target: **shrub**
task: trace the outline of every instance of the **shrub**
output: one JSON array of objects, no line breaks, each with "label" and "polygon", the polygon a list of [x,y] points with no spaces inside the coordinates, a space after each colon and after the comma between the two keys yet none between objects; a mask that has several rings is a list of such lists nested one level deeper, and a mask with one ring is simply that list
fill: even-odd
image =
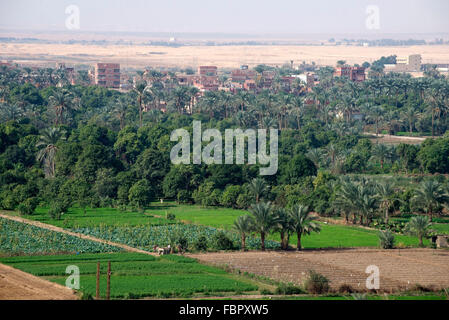
[{"label": "shrub", "polygon": [[28,198],[17,207],[17,209],[21,215],[29,215],[33,214],[37,205],[37,201],[36,198]]},{"label": "shrub", "polygon": [[353,293],[356,291],[352,288],[353,287],[347,284],[342,284],[338,289],[338,293],[344,294]]},{"label": "shrub", "polygon": [[218,249],[219,250],[232,250],[234,247],[234,245],[232,241],[223,231],[219,231],[213,236],[213,240],[214,248]]},{"label": "shrub", "polygon": [[194,248],[197,250],[202,251],[206,251],[208,247],[208,245],[207,240],[205,236],[200,236],[195,242],[194,244]]},{"label": "shrub", "polygon": [[187,190],[180,190],[177,194],[177,202],[180,203],[191,203],[192,201],[190,194]]},{"label": "shrub", "polygon": [[236,203],[238,208],[242,209],[246,209],[249,208],[253,201],[253,196],[252,196],[248,193],[240,193],[238,197]]},{"label": "shrub", "polygon": [[383,231],[379,232],[378,237],[379,237],[380,245],[383,249],[393,249],[394,247],[395,238],[393,233],[389,230],[385,230],[387,231]]},{"label": "shrub", "polygon": [[270,290],[266,289],[262,289],[260,292],[261,295],[271,295],[273,294]]},{"label": "shrub", "polygon": [[300,287],[296,286],[291,283],[285,284],[286,283],[282,283],[276,288],[275,293],[275,294],[282,295],[286,295],[299,294],[304,293],[302,289]]},{"label": "shrub", "polygon": [[52,219],[60,220],[62,215],[67,212],[68,209],[70,205],[70,201],[66,199],[58,199],[54,201],[53,201],[50,206],[50,210],[48,212]]},{"label": "shrub", "polygon": [[186,251],[188,248],[188,242],[187,238],[183,235],[179,236],[179,237],[177,241],[177,245],[181,247],[179,248],[183,251]]},{"label": "shrub", "polygon": [[171,213],[167,213],[166,215],[166,219],[169,220],[175,220],[176,218],[175,214]]},{"label": "shrub", "polygon": [[308,276],[304,284],[304,288],[308,292],[312,294],[321,294],[326,293],[328,292],[330,288],[329,283],[330,281],[323,275],[312,270],[310,270],[308,274]]},{"label": "shrub", "polygon": [[237,201],[238,197],[242,192],[242,187],[237,185],[230,185],[225,188],[225,189],[222,195],[221,200],[221,204],[226,207],[231,207],[235,208],[236,206]]},{"label": "shrub", "polygon": [[84,292],[81,295],[81,300],[93,300],[93,298],[92,294]]}]

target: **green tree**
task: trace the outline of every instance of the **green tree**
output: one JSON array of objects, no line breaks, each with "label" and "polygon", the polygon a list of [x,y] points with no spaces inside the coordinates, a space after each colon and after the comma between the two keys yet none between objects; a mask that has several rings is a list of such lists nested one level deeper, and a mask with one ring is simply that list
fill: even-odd
[{"label": "green tree", "polygon": [[65,131],[58,128],[49,128],[44,130],[36,146],[39,150],[37,154],[37,161],[44,163],[46,177],[54,177],[56,172],[55,169],[55,164],[56,154],[59,149],[57,145],[58,142],[65,139]]},{"label": "green tree", "polygon": [[136,205],[139,209],[143,210],[150,202],[154,196],[151,185],[149,184],[147,180],[138,180],[129,190],[129,200],[132,204]]},{"label": "green tree", "polygon": [[449,202],[449,196],[444,190],[442,185],[433,179],[423,181],[415,191],[415,194],[412,199],[413,203],[419,208],[423,209],[428,216],[431,223],[434,214],[441,210],[443,205]]},{"label": "green tree", "polygon": [[265,237],[272,229],[275,225],[276,221],[276,216],[274,215],[272,207],[270,202],[258,202],[260,203],[253,204],[249,210],[253,217],[253,222],[254,230],[260,234],[261,244],[261,250],[265,252]]},{"label": "green tree", "polygon": [[312,232],[320,232],[321,228],[318,224],[314,222],[315,219],[311,216],[308,207],[301,205],[295,205],[290,209],[289,213],[292,223],[292,228],[297,235],[297,249],[298,251],[302,249],[301,239],[302,235],[308,235]]},{"label": "green tree", "polygon": [[418,237],[419,241],[419,244],[422,248],[423,244],[423,238],[427,236],[430,231],[431,223],[428,218],[429,217],[421,216],[416,216],[411,218],[409,222],[407,224],[405,229],[407,233]]},{"label": "green tree", "polygon": [[261,198],[265,195],[266,195],[269,189],[269,187],[265,181],[265,180],[259,177],[257,177],[250,182],[248,186],[250,192],[255,198],[256,203],[258,203]]},{"label": "green tree", "polygon": [[246,250],[246,238],[253,230],[253,220],[251,216],[247,215],[242,215],[244,216],[240,216],[234,221],[233,228],[233,229],[239,233],[241,237],[241,243],[242,245],[241,250],[244,251]]}]

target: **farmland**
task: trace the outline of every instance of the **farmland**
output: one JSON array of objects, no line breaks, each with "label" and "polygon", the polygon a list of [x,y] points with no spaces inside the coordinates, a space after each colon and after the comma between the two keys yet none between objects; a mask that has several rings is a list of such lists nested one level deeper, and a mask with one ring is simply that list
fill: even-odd
[{"label": "farmland", "polygon": [[225,265],[241,271],[272,278],[279,281],[292,282],[299,285],[303,282],[307,274],[308,270],[312,269],[324,275],[330,279],[330,285],[336,290],[343,285],[348,285],[355,289],[364,288],[366,277],[365,269],[370,265],[375,265],[379,267],[380,275],[380,286],[383,291],[387,292],[399,290],[410,290],[418,284],[428,288],[440,289],[449,287],[449,278],[447,274],[449,258],[449,250],[434,251],[423,249],[405,249],[388,251],[375,249],[341,249],[339,250],[306,250],[302,252],[273,252],[223,253],[195,254],[191,255],[203,262],[215,265]]},{"label": "farmland", "polygon": [[[95,276],[97,260],[102,264],[101,273],[106,274],[106,262],[111,261],[112,269],[111,282],[112,286],[111,293],[111,298],[174,297],[189,297],[195,295],[205,295],[212,294],[216,295],[239,292],[240,293],[257,291],[260,284],[254,280],[246,279],[227,273],[223,270],[203,265],[190,258],[179,256],[164,256],[156,258],[148,255],[131,253],[113,254],[90,254],[43,256],[1,258],[0,262],[60,284],[64,285],[67,277],[65,270],[68,265],[75,265],[79,267],[80,273],[81,292],[85,295],[95,295]],[[101,284],[101,294],[104,298],[106,289],[104,275]]]},{"label": "farmland", "polygon": [[121,249],[111,246],[79,238],[69,235],[41,228],[34,226],[0,218],[0,254],[26,254],[30,255],[41,254],[59,253],[63,252],[68,253],[108,252],[121,251]]},{"label": "farmland", "polygon": [[[30,219],[66,228],[78,232],[115,242],[121,243],[151,251],[154,244],[165,245],[170,244],[170,239],[184,233],[191,234],[188,238],[191,245],[201,234],[209,238],[215,233],[217,228],[226,230],[238,247],[240,240],[237,234],[232,232],[232,225],[236,218],[248,212],[245,211],[227,208],[205,208],[195,205],[178,205],[174,203],[169,203],[162,205],[153,203],[144,213],[132,212],[121,212],[117,209],[109,208],[88,209],[86,216],[80,208],[71,208],[62,220],[51,219],[45,208],[38,208],[36,214],[26,217]],[[321,229],[320,233],[315,233],[303,238],[303,247],[307,249],[328,248],[378,247],[379,243],[377,230],[348,225],[324,223],[320,223]],[[417,246],[418,242],[415,237],[397,234],[396,243],[402,247]],[[433,229],[445,233],[449,232],[447,223],[435,223]],[[258,237],[255,233],[249,241],[249,248],[256,249],[260,242]],[[280,242],[279,233],[273,233],[269,235],[268,240]],[[289,243],[295,247],[297,239],[296,235],[292,233]],[[167,213],[175,214],[176,220],[169,220],[164,218]],[[269,248],[277,247],[274,243],[270,243]],[[424,243],[428,246],[429,242],[426,238]],[[177,226],[170,226],[176,222]]]}]

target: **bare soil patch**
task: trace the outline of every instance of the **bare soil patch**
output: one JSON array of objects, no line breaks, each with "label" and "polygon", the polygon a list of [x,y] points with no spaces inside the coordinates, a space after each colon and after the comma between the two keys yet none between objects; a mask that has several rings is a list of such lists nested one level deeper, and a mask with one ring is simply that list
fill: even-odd
[{"label": "bare soil patch", "polygon": [[[427,139],[426,137],[422,137],[402,136],[397,136],[384,134],[380,134],[377,136],[373,133],[370,138],[370,139],[373,143],[390,144],[398,144],[402,143],[407,144],[420,144]],[[427,137],[430,138],[432,137]]]},{"label": "bare soil patch", "polygon": [[122,68],[142,68],[146,66],[157,67],[196,67],[200,65],[216,65],[222,68],[235,68],[245,63],[251,67],[258,64],[281,65],[292,60],[297,64],[305,61],[309,63],[313,61],[319,65],[335,65],[338,60],[344,60],[351,64],[356,63],[360,64],[365,61],[372,62],[383,56],[388,56],[394,54],[398,56],[407,56],[411,54],[422,54],[423,63],[447,63],[449,59],[449,46],[445,45],[435,46],[430,45],[416,46],[385,47],[333,46],[264,45],[260,46],[230,45],[226,46],[199,46],[167,47],[144,45],[92,45],[70,44],[41,44],[19,43],[1,43],[0,48],[0,55],[4,59],[10,59],[19,63],[30,64],[46,64],[54,67],[55,62],[65,62],[71,64],[92,64],[98,62],[114,62],[121,63]]},{"label": "bare soil patch", "polygon": [[30,274],[6,265],[0,263],[0,300],[76,300],[78,298],[74,291],[68,288],[37,277]]},{"label": "bare soil patch", "polygon": [[290,282],[300,285],[304,280],[309,270],[313,270],[326,276],[331,282],[331,287],[337,289],[344,284],[351,285],[354,289],[365,290],[368,274],[364,273],[368,265],[378,265],[380,272],[380,290],[387,292],[391,291],[409,289],[417,284],[438,289],[449,287],[449,250],[417,249],[386,250],[372,249],[339,249],[337,250],[314,250],[298,252],[244,252],[193,254],[188,256],[197,258],[200,262],[217,265],[226,265],[237,270],[271,278],[279,281]]}]

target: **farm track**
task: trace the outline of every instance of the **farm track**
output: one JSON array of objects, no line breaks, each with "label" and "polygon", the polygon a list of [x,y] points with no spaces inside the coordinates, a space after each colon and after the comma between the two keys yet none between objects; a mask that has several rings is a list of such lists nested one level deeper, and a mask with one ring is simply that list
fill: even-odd
[{"label": "farm track", "polygon": [[136,248],[123,244],[109,241],[91,236],[78,233],[74,232],[58,227],[48,224],[40,222],[27,219],[20,217],[0,213],[0,217],[11,220],[32,225],[38,227],[58,232],[63,233],[83,239],[89,240],[121,248],[127,251],[132,252],[147,254],[156,256],[157,254]]},{"label": "farm track", "polygon": [[78,299],[77,295],[70,289],[61,285],[45,280],[9,266],[0,263],[0,300],[74,300]]},{"label": "farm track", "polygon": [[231,268],[285,282],[290,282],[301,285],[309,269],[313,270],[326,276],[331,282],[331,286],[335,289],[344,284],[349,285],[355,289],[365,290],[365,283],[368,276],[365,272],[367,266],[372,265],[378,266],[380,271],[380,290],[388,292],[410,288],[416,284],[440,289],[449,287],[449,251],[445,250],[417,249],[405,249],[388,251],[376,249],[337,249],[333,250],[314,250],[298,252],[252,252],[192,254],[188,256],[195,258],[204,263],[219,265],[227,265]]}]

